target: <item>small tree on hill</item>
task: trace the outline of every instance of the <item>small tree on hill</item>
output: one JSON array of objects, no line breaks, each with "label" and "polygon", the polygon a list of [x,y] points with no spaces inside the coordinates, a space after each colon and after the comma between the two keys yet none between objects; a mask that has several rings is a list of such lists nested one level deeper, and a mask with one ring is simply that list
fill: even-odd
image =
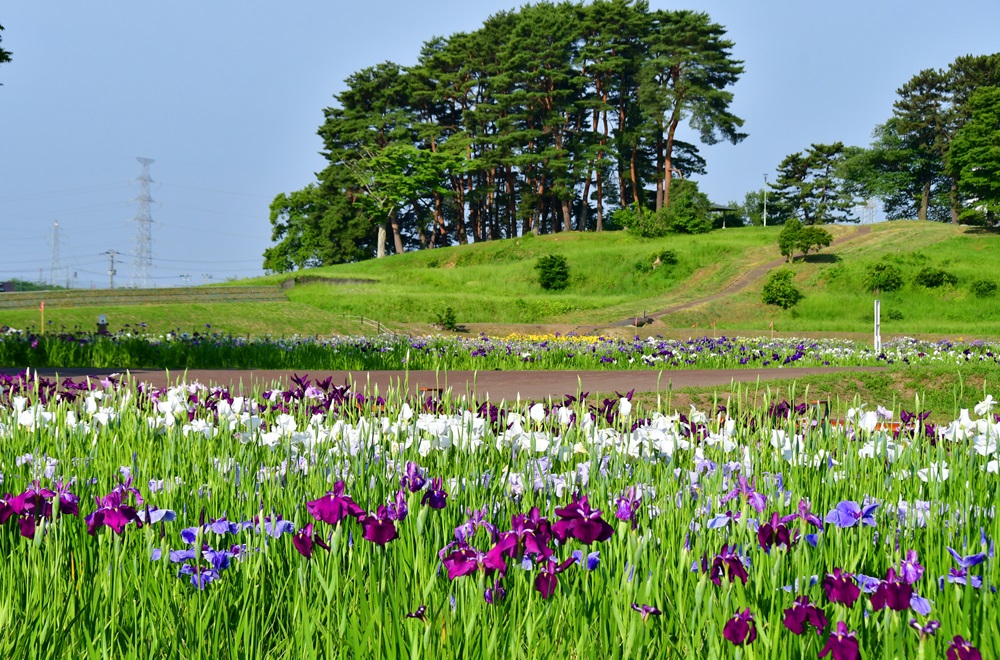
[{"label": "small tree on hill", "polygon": [[764,286],[762,292],[762,301],[766,304],[778,306],[784,309],[789,309],[799,302],[804,296],[794,283],[794,274],[791,270],[782,269],[773,272]]},{"label": "small tree on hill", "polygon": [[799,236],[802,230],[801,222],[797,219],[793,218],[789,218],[785,223],[778,237],[778,244],[781,254],[786,257],[786,261],[791,261],[792,257],[799,245]]},{"label": "small tree on hill", "polygon": [[569,267],[565,256],[550,254],[540,258],[535,267],[538,272],[539,282],[542,288],[549,290],[561,290],[566,288],[569,283]]},{"label": "small tree on hill", "polygon": [[798,235],[796,245],[803,255],[808,255],[810,251],[814,250],[817,252],[824,247],[828,247],[832,243],[833,239],[832,235],[826,230],[817,226],[808,226],[801,229]]}]

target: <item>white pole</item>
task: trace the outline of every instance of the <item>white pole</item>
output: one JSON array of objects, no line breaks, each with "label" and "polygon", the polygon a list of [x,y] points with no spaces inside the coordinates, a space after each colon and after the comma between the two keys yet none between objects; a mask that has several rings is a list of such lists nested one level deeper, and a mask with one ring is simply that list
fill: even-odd
[{"label": "white pole", "polygon": [[765,186],[763,190],[763,226],[766,227],[767,225],[767,175],[766,172],[763,176],[764,178]]},{"label": "white pole", "polygon": [[880,302],[877,298],[874,302],[874,349],[876,353],[881,353],[880,321]]}]

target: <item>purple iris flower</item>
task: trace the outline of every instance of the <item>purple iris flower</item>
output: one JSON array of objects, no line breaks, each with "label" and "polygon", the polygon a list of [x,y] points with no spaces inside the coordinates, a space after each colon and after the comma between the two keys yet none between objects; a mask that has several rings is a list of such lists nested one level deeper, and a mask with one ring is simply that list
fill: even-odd
[{"label": "purple iris flower", "polygon": [[[982,552],[971,555],[964,556],[960,555],[952,547],[946,547],[959,567],[950,569],[946,579],[950,583],[970,586],[977,589],[982,586],[982,576],[969,575],[969,569],[974,567],[984,562],[987,558],[987,554]],[[941,578],[942,583],[945,578]]]},{"label": "purple iris flower", "polygon": [[742,513],[738,511],[727,510],[725,513],[718,514],[706,522],[706,527],[710,529],[717,529],[725,527],[732,523],[736,523],[739,519]]},{"label": "purple iris flower", "polygon": [[723,630],[723,635],[725,639],[733,644],[738,646],[751,643],[756,639],[757,635],[756,627],[753,616],[748,607],[742,611],[737,613],[731,618],[726,623]]},{"label": "purple iris flower", "polygon": [[894,568],[889,567],[885,580],[881,581],[871,600],[874,611],[878,611],[886,607],[895,611],[903,611],[909,608],[913,590],[912,586],[898,577]]},{"label": "purple iris flower", "polygon": [[856,502],[852,501],[842,501],[837,507],[829,512],[825,518],[825,522],[836,525],[837,527],[844,528],[852,527],[859,523],[862,525],[876,526],[874,514],[879,505],[876,503],[869,504],[863,507]]},{"label": "purple iris flower", "polygon": [[910,609],[911,609],[918,614],[925,616],[929,615],[932,609],[932,602],[927,599],[920,596],[915,592],[911,595],[910,604]]},{"label": "purple iris flower", "polygon": [[985,561],[987,557],[986,553],[977,553],[972,555],[964,556],[959,555],[957,551],[950,547],[947,547],[948,552],[950,553],[959,567],[969,569]]},{"label": "purple iris flower", "polygon": [[918,555],[916,551],[911,549],[907,551],[905,558],[901,561],[899,573],[902,579],[908,584],[914,584],[922,578],[925,570],[918,560]]},{"label": "purple iris flower", "polygon": [[651,615],[657,616],[663,613],[659,609],[653,606],[645,604],[632,603],[631,608],[635,611],[639,612],[643,621],[644,621]]},{"label": "purple iris flower", "polygon": [[562,543],[569,537],[573,537],[587,545],[597,542],[608,540],[614,533],[613,528],[601,518],[601,510],[591,509],[587,496],[578,496],[574,494],[573,503],[563,508],[556,509],[555,513],[562,519],[552,525],[552,531]]},{"label": "purple iris flower", "polygon": [[311,559],[313,551],[314,544],[330,552],[330,548],[319,534],[313,531],[314,527],[313,523],[309,523],[296,532],[293,537],[293,544],[296,550],[307,559]]},{"label": "purple iris flower", "polygon": [[408,514],[408,507],[406,493],[405,489],[401,488],[397,492],[394,501],[389,503],[387,507],[390,519],[399,522],[404,521]]},{"label": "purple iris flower", "polygon": [[798,530],[793,534],[785,524],[781,523],[778,514],[775,512],[769,522],[759,526],[757,532],[758,540],[761,547],[768,553],[773,545],[779,546],[784,545],[786,550],[791,550],[792,546],[797,543],[799,536]]},{"label": "purple iris flower", "polygon": [[277,539],[285,533],[295,533],[295,526],[293,522],[289,520],[284,520],[280,515],[273,517],[269,516],[264,518],[264,529],[265,533]]},{"label": "purple iris flower", "polygon": [[495,546],[487,553],[485,565],[502,573],[506,572],[506,558],[519,557],[529,554],[545,559],[552,555],[552,551],[548,546],[552,538],[553,530],[547,518],[543,517],[537,507],[533,507],[527,515],[519,514],[512,516],[512,529],[501,533]]},{"label": "purple iris flower", "polygon": [[100,527],[105,526],[110,528],[117,534],[122,534],[125,526],[130,522],[134,522],[137,527],[142,527],[142,522],[135,508],[122,502],[122,493],[116,490],[103,497],[95,498],[99,508],[84,518],[90,535],[94,535]]},{"label": "purple iris flower", "polygon": [[804,499],[800,499],[796,513],[780,518],[781,523],[786,524],[796,519],[800,519],[808,524],[810,524],[817,528],[822,528],[822,521],[812,512],[810,503]]},{"label": "purple iris flower", "polygon": [[968,641],[961,636],[955,636],[949,646],[946,655],[947,660],[982,660],[981,652]]},{"label": "purple iris flower", "polygon": [[915,618],[911,618],[909,622],[910,627],[917,631],[921,639],[931,636],[934,636],[941,625],[941,622],[937,620],[932,620],[923,625],[920,624]]},{"label": "purple iris flower", "polygon": [[600,551],[596,551],[589,553],[584,561],[583,551],[579,550],[574,550],[571,554],[575,562],[590,571],[596,570],[600,563]]},{"label": "purple iris flower", "polygon": [[766,507],[766,496],[756,490],[755,486],[755,482],[749,482],[743,474],[738,475],[738,482],[735,488],[721,497],[720,502],[723,504],[742,495],[752,507],[760,513],[763,513]]},{"label": "purple iris flower", "polygon": [[839,568],[835,568],[833,573],[827,573],[822,581],[822,586],[827,597],[831,602],[840,603],[849,608],[853,605],[860,596],[861,591],[854,579],[852,575],[843,571]]},{"label": "purple iris flower", "polygon": [[485,588],[484,595],[484,600],[489,604],[497,604],[503,601],[506,596],[506,590],[504,589],[500,580],[496,580],[492,587]]},{"label": "purple iris flower", "polygon": [[443,489],[443,479],[439,477],[432,479],[430,489],[424,495],[420,504],[439,510],[445,508],[448,495]]},{"label": "purple iris flower", "polygon": [[548,561],[542,561],[542,568],[535,581],[535,588],[541,595],[543,599],[548,599],[554,592],[558,584],[558,574],[562,573],[567,567],[573,564],[575,560],[572,557],[560,563],[554,557],[550,557]]},{"label": "purple iris flower", "polygon": [[375,515],[366,515],[362,518],[359,521],[363,528],[363,538],[379,545],[382,546],[399,537],[393,521],[389,517],[388,511],[386,506],[380,505],[377,510]]},{"label": "purple iris flower", "polygon": [[827,626],[828,622],[823,610],[810,602],[807,596],[799,596],[795,600],[791,608],[785,609],[783,623],[786,628],[795,634],[800,635],[805,632],[805,626],[808,624],[813,626],[817,635],[821,634],[822,630]]},{"label": "purple iris flower", "polygon": [[836,624],[836,630],[832,631],[818,657],[822,658],[831,654],[831,660],[859,660],[860,656],[859,645],[857,640],[855,631],[849,631],[848,626],[842,620]]},{"label": "purple iris flower", "polygon": [[307,510],[314,518],[332,525],[336,525],[347,516],[351,516],[359,520],[366,515],[364,510],[348,496],[344,495],[345,485],[342,480],[338,480],[334,485],[333,491],[329,491],[321,498],[306,503]]},{"label": "purple iris flower", "polygon": [[400,478],[400,485],[413,493],[420,491],[426,483],[424,476],[424,471],[416,462],[407,462],[404,476]]},{"label": "purple iris flower", "polygon": [[[727,577],[732,584],[738,577],[744,585],[747,581],[748,575],[744,559],[738,553],[735,546],[731,548],[728,544],[723,546],[719,554],[714,557],[710,565],[707,556],[703,555],[701,561],[701,569],[703,573],[708,573],[711,581],[716,585],[721,585],[722,577]],[[698,569],[697,563],[692,570]]]},{"label": "purple iris flower", "polygon": [[487,512],[485,508],[481,510],[467,510],[468,520],[454,530],[455,538],[459,541],[467,542],[471,540],[479,528],[486,529],[494,543],[499,539],[499,532],[496,527],[486,519]]},{"label": "purple iris flower", "polygon": [[219,579],[220,575],[219,570],[184,564],[180,569],[178,573],[178,579],[186,576],[190,576],[190,580],[193,585],[200,590],[204,590],[208,584]]},{"label": "purple iris flower", "polygon": [[426,613],[426,605],[421,605],[413,612],[407,613],[404,618],[410,618],[417,619],[425,623],[427,622]]},{"label": "purple iris flower", "polygon": [[636,487],[632,486],[616,500],[616,506],[615,517],[622,521],[630,521],[632,524],[632,529],[636,529],[638,522],[636,515],[641,502],[641,496],[637,495]]},{"label": "purple iris flower", "polygon": [[461,545],[442,559],[442,563],[451,581],[460,577],[474,573],[480,570],[491,571],[495,569],[486,565],[486,554],[475,548],[466,544]]}]

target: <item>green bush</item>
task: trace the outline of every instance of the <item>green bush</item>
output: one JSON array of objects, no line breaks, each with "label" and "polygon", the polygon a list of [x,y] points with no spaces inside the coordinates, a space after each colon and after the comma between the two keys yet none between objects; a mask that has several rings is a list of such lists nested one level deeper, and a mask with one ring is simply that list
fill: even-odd
[{"label": "green bush", "polygon": [[669,229],[663,222],[662,216],[648,209],[642,209],[634,205],[629,207],[616,210],[611,216],[613,225],[621,226],[633,235],[644,238],[650,238],[661,237],[669,233]]},{"label": "green bush", "polygon": [[866,290],[873,291],[894,291],[900,289],[903,285],[903,280],[902,271],[896,266],[888,263],[880,262],[870,266],[864,280],[864,286]]},{"label": "green bush", "polygon": [[973,282],[970,286],[971,291],[977,298],[988,298],[993,297],[996,295],[998,288],[997,282],[989,279],[981,279]]},{"label": "green bush", "polygon": [[677,253],[673,250],[667,249],[653,255],[653,263],[659,260],[661,265],[665,266],[676,265],[678,261]]},{"label": "green bush", "polygon": [[569,284],[569,267],[565,256],[550,254],[540,257],[534,268],[538,271],[539,284],[546,290],[561,290],[566,288]]},{"label": "green bush", "polygon": [[799,246],[799,236],[802,230],[801,222],[795,218],[790,218],[784,224],[778,238],[778,244],[780,253],[785,256],[787,261],[791,260]]},{"label": "green bush", "polygon": [[458,326],[456,314],[452,307],[448,306],[441,312],[436,315],[435,321],[437,325],[446,330],[451,331],[457,330]]},{"label": "green bush", "polygon": [[634,263],[633,269],[636,274],[643,275],[647,274],[653,271],[653,266],[651,260],[641,260]]},{"label": "green bush", "polygon": [[762,292],[762,301],[766,304],[775,305],[784,309],[789,309],[799,302],[804,296],[794,284],[794,272],[782,269],[773,272],[764,286]]},{"label": "green bush", "polygon": [[957,282],[957,277],[950,273],[941,269],[932,267],[923,267],[917,274],[914,279],[915,284],[929,288],[937,288],[945,285],[954,286]]},{"label": "green bush", "polygon": [[669,204],[656,213],[658,224],[673,232],[689,234],[707,233],[713,229],[713,222],[710,213],[711,204],[707,196],[699,190],[697,185],[693,180],[679,179],[671,182],[669,197]]}]

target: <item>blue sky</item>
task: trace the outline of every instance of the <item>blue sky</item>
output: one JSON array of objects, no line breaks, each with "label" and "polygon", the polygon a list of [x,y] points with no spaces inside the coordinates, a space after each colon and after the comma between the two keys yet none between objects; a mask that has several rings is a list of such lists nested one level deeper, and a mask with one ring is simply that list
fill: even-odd
[{"label": "blue sky", "polygon": [[[50,278],[52,221],[60,220],[60,263],[81,287],[107,286],[107,250],[134,253],[138,156],[153,158],[153,283],[162,286],[180,285],[188,274],[192,283],[259,274],[262,250],[270,244],[269,203],[277,193],[302,188],[324,166],[316,130],[345,77],[361,68],[386,60],[414,64],[421,44],[432,36],[476,29],[490,14],[516,6],[508,0],[323,2],[312,0],[277,3],[252,1],[93,2],[6,0],[0,10],[4,48],[13,52],[13,62],[0,66],[0,277]],[[946,67],[956,56],[999,51],[1000,4],[993,0],[882,2],[847,0],[840,2],[709,0],[676,4],[651,0],[652,7],[704,10],[725,27],[747,72],[735,88],[734,112],[746,120],[744,143],[703,148],[709,172],[698,181],[714,201],[727,202],[761,186],[784,156],[819,141],[867,145],[872,128],[889,116],[896,89],[920,69]],[[132,271],[128,260],[118,267],[118,284],[127,284]]]}]

